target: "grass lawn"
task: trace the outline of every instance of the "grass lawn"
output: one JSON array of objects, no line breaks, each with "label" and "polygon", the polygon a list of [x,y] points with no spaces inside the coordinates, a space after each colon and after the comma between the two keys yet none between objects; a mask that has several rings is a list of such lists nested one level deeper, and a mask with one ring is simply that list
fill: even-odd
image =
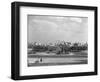
[{"label": "grass lawn", "polygon": [[87,51],[83,51],[81,52],[75,52],[67,54],[61,54],[57,55],[53,53],[50,53],[48,54],[44,52],[42,52],[34,54],[28,54],[28,66],[44,66],[59,65],[68,65],[83,64],[87,64],[88,63],[88,59],[86,58],[88,58],[87,54],[88,56]]}]

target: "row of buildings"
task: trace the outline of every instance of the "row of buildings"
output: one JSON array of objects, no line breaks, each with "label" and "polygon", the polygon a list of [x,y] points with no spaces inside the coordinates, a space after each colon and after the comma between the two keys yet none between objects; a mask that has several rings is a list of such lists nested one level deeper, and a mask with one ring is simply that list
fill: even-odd
[{"label": "row of buildings", "polygon": [[74,43],[62,41],[58,41],[60,42],[52,43],[44,44],[36,42],[32,43],[28,43],[28,49],[31,48],[33,53],[36,52],[53,52],[58,54],[71,52],[80,51],[87,50],[88,49],[88,45],[86,41],[86,43],[81,43],[77,42],[76,44],[76,42]]}]

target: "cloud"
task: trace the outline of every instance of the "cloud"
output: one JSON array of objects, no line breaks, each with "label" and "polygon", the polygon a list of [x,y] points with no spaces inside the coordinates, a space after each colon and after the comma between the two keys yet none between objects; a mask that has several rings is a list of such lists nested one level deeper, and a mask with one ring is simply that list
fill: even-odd
[{"label": "cloud", "polygon": [[37,19],[39,20],[35,19],[33,21],[32,19],[33,27],[34,29],[34,25],[38,27],[35,28],[39,31],[48,32],[51,32],[49,31],[55,32],[57,30],[57,26],[59,26],[55,23],[47,20],[41,20]]},{"label": "cloud", "polygon": [[[29,32],[28,40],[32,42],[37,41],[39,41],[43,43],[48,42],[52,42],[58,40],[73,41],[87,41],[87,35],[88,37],[87,33],[88,35],[87,31],[88,27],[87,25],[87,21],[85,21],[84,23],[83,18],[77,17],[64,17],[48,16],[33,16],[35,15],[31,16],[31,18],[29,15],[28,22],[29,20],[28,25],[29,30],[28,34]],[[87,18],[84,18],[84,20],[87,20]]]},{"label": "cloud", "polygon": [[70,17],[70,20],[75,22],[80,23],[83,21],[81,20],[83,19],[79,18]]}]

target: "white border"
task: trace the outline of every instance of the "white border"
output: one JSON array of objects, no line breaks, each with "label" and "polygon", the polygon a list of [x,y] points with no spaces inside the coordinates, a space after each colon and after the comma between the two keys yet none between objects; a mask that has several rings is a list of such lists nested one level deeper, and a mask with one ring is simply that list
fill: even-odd
[{"label": "white border", "polygon": [[[78,10],[64,9],[48,8],[50,9],[46,8],[32,7],[21,7],[20,10],[20,74],[21,76],[30,75],[34,75],[49,74],[65,73],[85,72],[93,72],[94,70],[94,11],[90,10],[92,11]],[[28,14],[43,15],[53,15],[68,16],[75,16],[88,17],[88,64],[80,65],[67,65],[51,66],[47,66],[31,67],[27,67],[27,16]]]}]

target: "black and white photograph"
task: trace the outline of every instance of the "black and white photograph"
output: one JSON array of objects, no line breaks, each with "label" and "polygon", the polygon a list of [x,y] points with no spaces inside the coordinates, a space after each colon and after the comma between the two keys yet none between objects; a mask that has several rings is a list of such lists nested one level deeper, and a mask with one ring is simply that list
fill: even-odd
[{"label": "black and white photograph", "polygon": [[88,64],[88,17],[84,17],[68,16],[62,16],[44,15],[27,15],[27,34],[28,32],[27,39],[27,45],[28,43],[27,50],[27,66],[31,67],[34,66],[43,66],[60,65],[67,65],[84,64]]}]

